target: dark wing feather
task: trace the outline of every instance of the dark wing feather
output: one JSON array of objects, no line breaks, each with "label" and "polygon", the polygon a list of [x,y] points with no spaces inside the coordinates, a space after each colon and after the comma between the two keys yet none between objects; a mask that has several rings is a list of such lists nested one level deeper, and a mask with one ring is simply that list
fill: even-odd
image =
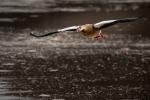
[{"label": "dark wing feather", "polygon": [[43,37],[51,35],[56,33],[60,33],[57,31],[53,32],[52,32],[40,35],[37,35],[32,32],[30,34],[31,36],[38,37]]},{"label": "dark wing feather", "polygon": [[104,21],[94,24],[94,27],[97,28],[101,29],[104,28],[111,26],[115,24],[120,23],[131,22],[136,20],[142,17],[135,17],[133,18],[128,18],[122,19],[112,20]]},{"label": "dark wing feather", "polygon": [[51,32],[41,35],[37,35],[31,32],[30,35],[36,37],[43,37],[47,36],[61,32],[68,31],[76,31],[76,29],[80,26],[72,26],[70,27],[65,28],[55,31],[56,32]]}]

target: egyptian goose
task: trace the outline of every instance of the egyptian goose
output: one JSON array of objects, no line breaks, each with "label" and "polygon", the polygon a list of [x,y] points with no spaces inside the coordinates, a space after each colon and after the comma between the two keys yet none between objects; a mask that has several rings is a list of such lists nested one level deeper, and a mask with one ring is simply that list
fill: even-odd
[{"label": "egyptian goose", "polygon": [[107,37],[106,36],[102,34],[102,29],[106,28],[115,24],[120,23],[131,22],[136,20],[142,17],[135,17],[133,18],[127,18],[123,19],[109,20],[103,21],[93,24],[86,24],[77,26],[73,26],[61,29],[58,30],[54,32],[50,32],[42,35],[37,35],[31,32],[30,35],[37,37],[43,37],[51,35],[57,33],[68,31],[74,31],[82,33],[84,36],[93,37],[97,39],[103,38]]}]

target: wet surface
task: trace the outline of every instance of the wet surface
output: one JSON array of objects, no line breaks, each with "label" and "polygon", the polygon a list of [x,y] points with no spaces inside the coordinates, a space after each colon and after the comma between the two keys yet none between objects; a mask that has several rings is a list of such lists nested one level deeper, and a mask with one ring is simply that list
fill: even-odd
[{"label": "wet surface", "polygon": [[[65,5],[54,7],[56,11],[45,8],[43,13],[38,7],[38,11],[31,10],[23,12],[21,8],[11,11],[1,10],[0,17],[0,89],[0,100],[66,100],[98,100],[100,99],[107,100],[150,100],[150,69],[149,65],[150,61],[150,33],[149,28],[150,24],[149,20],[150,16],[148,13],[150,9],[148,4],[113,4],[105,5],[94,4],[82,5],[77,3],[73,6],[63,3]],[[28,35],[32,31],[37,32],[41,34],[47,31],[53,31],[59,28],[68,27],[66,26],[88,23],[94,23],[103,20],[113,19],[136,16],[140,16],[144,14],[145,18],[132,23],[120,24],[104,30],[104,33],[108,35],[108,38],[103,40],[96,40],[85,37],[78,33],[72,32],[66,32],[43,38],[35,38]],[[23,6],[21,2],[18,5],[25,9],[30,7],[24,7],[29,5],[27,4]],[[7,3],[2,3],[1,8],[7,5]],[[11,2],[13,8],[16,8],[16,2],[14,6]],[[47,3],[43,3],[44,7]],[[69,5],[64,9],[65,6]]]}]

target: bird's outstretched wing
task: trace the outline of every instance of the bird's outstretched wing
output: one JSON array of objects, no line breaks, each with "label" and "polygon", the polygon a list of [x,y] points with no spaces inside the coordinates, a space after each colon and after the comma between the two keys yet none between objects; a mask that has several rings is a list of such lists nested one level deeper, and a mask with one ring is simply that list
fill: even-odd
[{"label": "bird's outstretched wing", "polygon": [[45,34],[39,35],[36,34],[32,32],[31,31],[30,35],[36,37],[43,37],[48,36],[59,32],[57,31],[53,32],[50,32]]},{"label": "bird's outstretched wing", "polygon": [[135,17],[133,18],[128,18],[122,19],[112,20],[102,21],[98,23],[94,24],[94,27],[100,29],[108,27],[113,25],[119,23],[131,22],[136,20],[142,17]]},{"label": "bird's outstretched wing", "polygon": [[50,32],[45,34],[39,35],[34,34],[36,33],[31,32],[30,35],[36,37],[43,37],[51,35],[57,33],[67,31],[76,31],[79,26],[70,26],[72,27],[68,27],[66,28],[60,29],[54,32]]},{"label": "bird's outstretched wing", "polygon": [[71,31],[76,31],[79,26],[70,26],[72,27],[62,28],[64,29],[59,29],[58,32]]}]

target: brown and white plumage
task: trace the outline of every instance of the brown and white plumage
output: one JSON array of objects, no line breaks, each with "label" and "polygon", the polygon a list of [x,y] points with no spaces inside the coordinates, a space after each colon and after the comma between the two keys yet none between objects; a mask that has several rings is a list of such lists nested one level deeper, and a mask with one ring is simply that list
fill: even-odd
[{"label": "brown and white plumage", "polygon": [[32,36],[39,37],[43,37],[51,35],[57,33],[68,31],[76,31],[81,33],[85,36],[99,38],[103,38],[105,37],[101,32],[102,29],[105,28],[106,28],[115,24],[120,23],[130,22],[135,21],[135,20],[141,18],[139,17],[135,17],[133,18],[127,18],[123,19],[111,20],[103,21],[93,24],[86,24],[77,26],[73,26],[57,30],[58,31],[48,33],[41,35],[36,35],[32,33],[31,34]]}]

